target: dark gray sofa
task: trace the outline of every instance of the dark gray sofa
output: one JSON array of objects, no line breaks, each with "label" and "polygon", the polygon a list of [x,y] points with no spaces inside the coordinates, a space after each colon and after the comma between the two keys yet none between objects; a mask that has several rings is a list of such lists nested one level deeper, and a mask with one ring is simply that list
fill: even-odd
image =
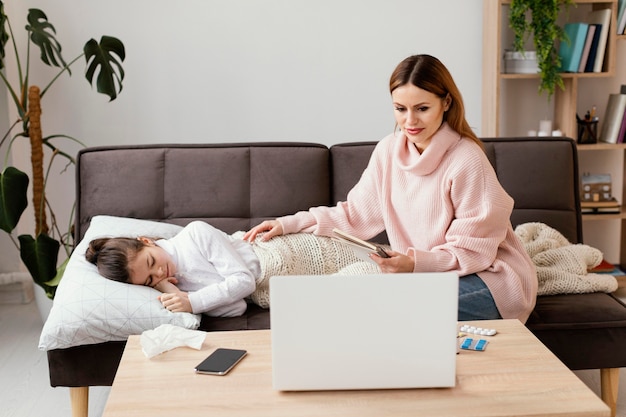
[{"label": "dark gray sofa", "polygon": [[[361,174],[375,145],[371,142],[338,144],[329,148],[319,144],[293,143],[262,143],[124,146],[90,148],[80,151],[77,161],[77,193],[76,232],[78,241],[82,238],[93,216],[102,214],[163,221],[183,225],[193,220],[204,220],[227,232],[246,230],[265,219],[293,213],[312,206],[333,204],[344,198]],[[516,201],[511,220],[514,226],[526,222],[543,222],[558,230],[572,242],[582,242],[582,226],[579,205],[577,151],[573,141],[566,138],[484,138],[487,154],[502,184]],[[615,410],[620,367],[626,366],[626,306],[609,294],[541,296],[526,326],[571,369],[602,369],[602,398]],[[89,386],[107,386],[112,384],[125,342],[108,342],[48,351],[50,385],[70,387],[74,416],[85,414]],[[201,329],[208,331],[258,329],[269,328],[269,311],[251,304],[245,316],[234,318],[202,318]]]}]

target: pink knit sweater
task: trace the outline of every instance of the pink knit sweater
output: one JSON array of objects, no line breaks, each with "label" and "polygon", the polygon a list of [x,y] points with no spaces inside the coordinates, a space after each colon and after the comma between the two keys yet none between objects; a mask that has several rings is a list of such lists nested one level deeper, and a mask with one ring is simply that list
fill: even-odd
[{"label": "pink knit sweater", "polygon": [[513,201],[501,186],[492,167],[483,151],[472,140],[462,137],[444,123],[422,155],[402,134],[388,136],[379,142],[362,177],[348,195],[346,202],[340,202],[334,207],[317,207],[279,219],[285,233],[309,232],[330,237],[335,227],[367,240],[386,230],[391,247],[396,251],[412,255],[415,260],[414,272],[454,271],[461,276],[477,273],[490,289],[501,316],[526,321],[535,304],[538,284],[534,265],[513,231],[510,221]]}]

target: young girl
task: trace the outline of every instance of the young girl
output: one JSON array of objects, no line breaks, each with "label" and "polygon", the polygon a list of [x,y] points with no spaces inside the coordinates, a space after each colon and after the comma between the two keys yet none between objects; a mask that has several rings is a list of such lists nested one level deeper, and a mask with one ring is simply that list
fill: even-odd
[{"label": "young girl", "polygon": [[95,239],[91,241],[85,255],[87,260],[97,266],[100,274],[106,278],[122,282],[153,287],[163,293],[159,298],[164,307],[173,312],[204,313],[211,316],[238,316],[246,311],[246,297],[251,296],[253,301],[263,307],[269,307],[269,277],[277,275],[304,274],[361,273],[379,272],[374,264],[361,261],[350,248],[329,238],[318,237],[310,234],[296,234],[265,242],[250,243],[240,238],[244,232],[229,235],[205,222],[195,221],[190,223],[171,239],[131,238],[120,237]]}]

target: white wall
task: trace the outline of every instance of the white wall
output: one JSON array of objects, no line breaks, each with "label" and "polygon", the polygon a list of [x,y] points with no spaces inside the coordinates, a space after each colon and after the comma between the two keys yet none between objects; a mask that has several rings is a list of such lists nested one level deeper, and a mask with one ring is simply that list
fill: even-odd
[{"label": "white wall", "polygon": [[[160,0],[110,0],[101,2],[78,0],[22,0],[4,3],[20,44],[24,44],[27,8],[41,8],[55,27],[67,61],[77,56],[88,39],[106,34],[120,38],[126,47],[124,90],[116,101],[109,103],[107,97],[92,91],[83,76],[83,63],[73,66],[73,76],[59,79],[42,101],[44,134],[61,133],[76,137],[89,146],[132,143],[275,141],[311,141],[329,145],[340,142],[378,140],[391,131],[394,125],[388,90],[389,76],[398,62],[411,54],[428,53],[437,56],[447,65],[464,95],[470,125],[480,134],[482,5],[481,0],[368,0],[183,0],[176,2]],[[52,183],[49,196],[54,204],[68,204],[74,196],[73,169]],[[54,73],[34,59],[31,69],[31,83],[45,85]],[[14,151],[15,162],[29,163],[26,146]],[[8,69],[8,76],[15,76],[15,69]],[[64,146],[75,153],[79,147]]]}]

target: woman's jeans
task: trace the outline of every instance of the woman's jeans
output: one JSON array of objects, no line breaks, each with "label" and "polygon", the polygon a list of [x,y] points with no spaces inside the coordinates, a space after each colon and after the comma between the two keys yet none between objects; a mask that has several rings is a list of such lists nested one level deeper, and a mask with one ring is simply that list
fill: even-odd
[{"label": "woman's jeans", "polygon": [[480,277],[475,274],[471,274],[459,278],[459,284],[458,321],[498,319],[501,318],[490,291]]}]

